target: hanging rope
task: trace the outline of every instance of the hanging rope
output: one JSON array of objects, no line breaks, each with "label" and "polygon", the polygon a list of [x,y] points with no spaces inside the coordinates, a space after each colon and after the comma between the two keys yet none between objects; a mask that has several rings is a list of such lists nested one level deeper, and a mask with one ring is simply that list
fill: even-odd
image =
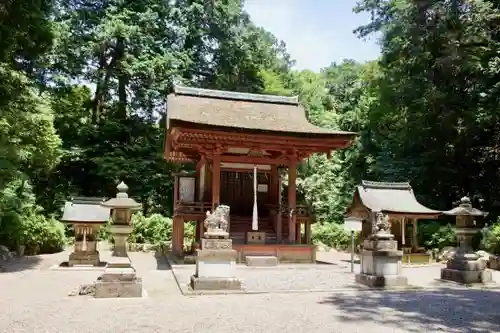
[{"label": "hanging rope", "polygon": [[254,166],[254,185],[253,183],[254,197],[253,211],[252,220],[252,230],[254,231],[258,231],[258,216],[257,197],[257,166]]}]

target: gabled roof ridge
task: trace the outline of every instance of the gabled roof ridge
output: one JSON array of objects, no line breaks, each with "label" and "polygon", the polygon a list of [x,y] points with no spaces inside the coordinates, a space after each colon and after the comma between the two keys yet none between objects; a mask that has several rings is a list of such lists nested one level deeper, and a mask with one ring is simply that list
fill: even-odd
[{"label": "gabled roof ridge", "polygon": [[85,204],[92,205],[90,204],[99,205],[106,200],[102,197],[86,197],[78,196],[76,197],[71,198],[70,202],[73,204]]},{"label": "gabled roof ridge", "polygon": [[268,103],[283,104],[300,106],[298,96],[288,97],[289,96],[270,95],[247,93],[219,90],[215,90],[182,86],[178,85],[174,85],[174,93],[177,95],[184,95],[201,97],[225,99],[230,100],[247,101],[251,102]]},{"label": "gabled roof ridge", "polygon": [[385,189],[404,190],[412,190],[412,188],[409,182],[384,182],[372,181],[362,180],[361,185],[363,188],[380,189]]}]

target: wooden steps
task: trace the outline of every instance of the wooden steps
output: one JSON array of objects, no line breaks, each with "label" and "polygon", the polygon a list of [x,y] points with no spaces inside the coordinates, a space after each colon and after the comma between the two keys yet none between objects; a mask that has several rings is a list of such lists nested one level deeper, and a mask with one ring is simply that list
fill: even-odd
[{"label": "wooden steps", "polygon": [[[251,217],[236,217],[231,216],[230,223],[230,236],[234,244],[244,244],[245,242],[247,232],[252,232],[252,221]],[[268,218],[259,218],[259,231],[266,233],[266,243],[276,243],[277,239],[276,233],[273,226],[272,221]]]}]

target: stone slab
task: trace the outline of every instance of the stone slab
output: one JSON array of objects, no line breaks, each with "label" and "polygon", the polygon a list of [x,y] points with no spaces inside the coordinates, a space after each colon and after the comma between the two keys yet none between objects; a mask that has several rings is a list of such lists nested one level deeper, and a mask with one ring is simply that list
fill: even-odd
[{"label": "stone slab", "polygon": [[213,277],[205,277],[191,276],[191,281],[190,285],[192,289],[196,291],[201,290],[242,290],[242,284],[240,280],[234,277],[221,278]]},{"label": "stone slab", "polygon": [[402,255],[393,256],[391,255],[385,256],[373,255],[373,252],[365,251],[362,256],[361,265],[361,273],[378,276],[395,275],[400,275],[402,266]]},{"label": "stone slab", "polygon": [[238,254],[236,250],[230,249],[200,249],[202,250],[197,250],[196,253],[197,260],[212,261],[236,261]]},{"label": "stone slab", "polygon": [[447,261],[446,265],[448,269],[463,271],[481,271],[486,269],[487,267],[487,262],[482,260],[465,260],[458,257],[455,257]]},{"label": "stone slab", "polygon": [[213,278],[228,278],[234,276],[236,262],[228,260],[212,260],[206,261],[198,258],[196,265],[196,276],[202,277]]},{"label": "stone slab", "polygon": [[111,268],[107,267],[105,271],[102,275],[101,277],[101,281],[105,282],[120,281],[134,281],[136,278],[136,273],[134,269],[132,268]]},{"label": "stone slab", "polygon": [[100,281],[96,282],[95,287],[95,298],[135,298],[143,296],[142,281],[140,278],[137,278],[133,281],[116,281],[110,282]]},{"label": "stone slab", "polygon": [[232,240],[228,238],[229,239],[218,239],[202,238],[201,241],[201,249],[204,250],[232,250]]},{"label": "stone slab", "polygon": [[128,268],[132,267],[130,259],[127,257],[118,257],[114,256],[112,257],[111,257],[107,265],[107,268]]},{"label": "stone slab", "polygon": [[378,276],[365,274],[361,273],[355,275],[355,282],[365,285],[369,287],[378,288],[400,288],[408,286],[408,282],[406,277],[401,275],[393,276]]},{"label": "stone slab", "polygon": [[492,272],[487,270],[459,270],[447,268],[443,268],[441,271],[441,279],[463,284],[486,284],[493,283]]},{"label": "stone slab", "polygon": [[99,256],[99,252],[91,252],[93,253],[85,252],[74,252],[69,255],[68,266],[73,267],[71,266],[80,265],[87,265],[98,266],[100,262]]},{"label": "stone slab", "polygon": [[363,241],[363,248],[367,250],[397,250],[397,246],[398,244],[396,241],[392,240],[376,240],[368,239]]},{"label": "stone slab", "polygon": [[247,266],[256,267],[262,267],[262,266],[266,267],[273,266],[277,266],[278,264],[278,258],[275,256],[247,256],[246,255],[245,260]]}]

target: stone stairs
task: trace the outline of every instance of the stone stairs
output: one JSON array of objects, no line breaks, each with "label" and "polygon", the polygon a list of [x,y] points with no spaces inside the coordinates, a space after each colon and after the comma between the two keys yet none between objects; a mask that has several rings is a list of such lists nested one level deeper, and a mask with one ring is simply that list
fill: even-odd
[{"label": "stone stairs", "polygon": [[246,256],[245,258],[245,262],[247,266],[254,267],[268,267],[277,266],[278,264],[278,258],[275,256]]}]

